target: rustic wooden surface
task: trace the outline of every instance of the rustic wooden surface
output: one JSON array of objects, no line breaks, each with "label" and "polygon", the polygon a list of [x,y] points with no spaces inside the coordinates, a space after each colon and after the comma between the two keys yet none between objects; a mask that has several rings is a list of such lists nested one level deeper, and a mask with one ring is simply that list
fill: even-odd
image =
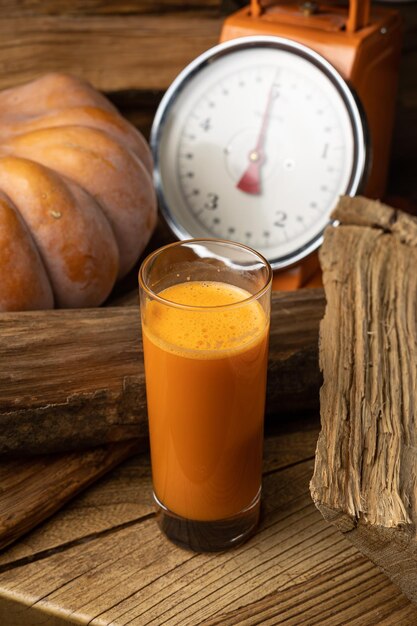
[{"label": "rustic wooden surface", "polygon": [[148,13],[160,13],[166,11],[190,9],[209,7],[219,9],[221,5],[221,0],[1,0],[0,4],[3,14],[30,17],[34,15],[76,15],[80,16],[94,14],[115,15],[113,14],[126,15]]},{"label": "rustic wooden surface", "polygon": [[320,327],[320,364],[323,371],[324,383],[320,393],[322,428],[318,443],[314,476],[311,485],[311,493],[320,511],[344,533],[352,543],[378,564],[413,601],[417,603],[417,369],[417,273],[417,218],[364,198],[342,198],[333,215],[342,225],[328,229],[320,253],[327,303],[326,312]]},{"label": "rustic wooden surface", "polygon": [[137,451],[137,443],[129,441],[98,448],[82,453],[40,456],[36,458],[25,458],[0,462],[0,550],[8,545],[54,513],[73,497],[117,465]]},{"label": "rustic wooden surface", "polygon": [[45,14],[42,10],[37,11],[32,3],[33,15],[9,10],[9,1],[0,16],[0,65],[8,69],[0,74],[0,89],[26,82],[45,73],[61,69],[87,79],[98,89],[109,92],[132,89],[139,90],[164,90],[183,67],[195,57],[216,43],[219,37],[222,19],[217,7],[204,2],[193,8],[178,5],[163,13],[163,27],[160,12],[154,9],[151,2],[137,3],[142,9],[133,8],[127,16],[124,11],[119,12],[114,1],[112,12],[64,12],[60,14]]},{"label": "rustic wooden surface", "polygon": [[264,508],[261,526],[257,535],[241,548],[219,555],[200,555],[181,550],[168,542],[157,530],[151,503],[151,480],[147,456],[141,456],[125,463],[28,536],[0,555],[0,623],[4,626],[63,626],[69,624],[100,626],[178,625],[183,626],[245,625],[328,626],[405,626],[417,623],[417,610],[383,574],[365,558],[339,533],[324,521],[312,502],[308,491],[318,430],[318,418],[298,419],[274,427],[266,436],[264,471]]},{"label": "rustic wooden surface", "polygon": [[[110,307],[98,309],[49,311],[1,314],[2,348],[0,354],[0,454],[54,452],[62,450],[78,450],[91,446],[134,438],[145,444],[147,436],[146,401],[140,328],[139,307]],[[321,381],[318,365],[318,326],[324,310],[323,291],[318,289],[274,294],[271,321],[267,414],[279,417],[285,413],[318,408],[318,391]]]}]

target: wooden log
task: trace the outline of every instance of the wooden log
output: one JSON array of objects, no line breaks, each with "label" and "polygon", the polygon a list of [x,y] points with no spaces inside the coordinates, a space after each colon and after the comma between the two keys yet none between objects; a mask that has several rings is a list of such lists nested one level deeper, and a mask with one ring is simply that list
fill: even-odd
[{"label": "wooden log", "polygon": [[[49,311],[2,314],[0,318],[2,348],[0,354],[0,454],[21,453],[40,453],[74,450],[134,438],[146,445],[147,439],[146,405],[139,314],[137,307],[112,307],[97,309]],[[323,290],[307,290],[296,293],[273,294],[268,388],[267,395],[267,414],[279,417],[288,412],[318,408],[318,392],[321,381],[317,358],[318,327],[324,308]]]},{"label": "wooden log", "polygon": [[327,307],[320,331],[320,363],[325,381],[321,391],[321,412],[322,428],[317,447],[315,469],[311,485],[313,499],[325,518],[335,524],[353,544],[380,566],[412,601],[417,602],[417,367],[417,219],[375,201],[343,198],[333,214],[342,226],[327,229],[321,253]]}]

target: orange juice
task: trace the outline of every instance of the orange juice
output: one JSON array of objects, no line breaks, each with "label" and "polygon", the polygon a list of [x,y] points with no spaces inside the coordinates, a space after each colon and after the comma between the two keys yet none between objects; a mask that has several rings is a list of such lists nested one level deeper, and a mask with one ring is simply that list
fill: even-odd
[{"label": "orange juice", "polygon": [[222,520],[236,515],[254,502],[259,494],[261,473],[264,405],[269,322],[261,305],[255,299],[244,302],[251,294],[233,285],[211,281],[191,281],[172,286],[159,293],[159,297],[177,304],[173,306],[157,300],[149,300],[143,306],[142,323],[154,490],[157,498],[170,511],[184,518],[199,521]]}]

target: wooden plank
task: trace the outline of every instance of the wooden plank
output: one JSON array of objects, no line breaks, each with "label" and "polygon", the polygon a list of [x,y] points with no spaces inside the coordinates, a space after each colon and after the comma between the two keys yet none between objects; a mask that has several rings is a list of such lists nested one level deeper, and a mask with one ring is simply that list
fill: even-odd
[{"label": "wooden plank", "polygon": [[[330,526],[325,523],[314,507],[307,492],[313,463],[307,460],[273,471],[267,471],[264,480],[264,513],[259,533],[246,544],[235,550],[217,555],[194,554],[180,549],[167,541],[157,530],[154,519],[147,516],[128,525],[81,540],[50,553],[39,553],[39,559],[25,564],[17,561],[0,574],[0,623],[4,626],[20,626],[24,623],[62,626],[68,622],[96,626],[182,625],[282,624],[300,626],[356,624],[362,626],[415,623],[417,611],[392,583]],[[272,447],[265,457],[275,456],[280,448]],[[284,450],[285,435],[278,434],[273,437],[279,439]],[[120,494],[124,488],[119,476],[116,484]],[[293,430],[300,433],[301,424]],[[96,487],[96,498],[101,490]]]},{"label": "wooden plank", "polygon": [[[72,450],[133,438],[145,445],[147,441],[146,401],[138,306],[132,307],[111,307],[98,309],[5,313],[1,317],[2,347],[0,358],[0,453],[42,453]],[[318,392],[321,381],[317,360],[319,323],[324,309],[323,290],[303,290],[296,293],[274,293],[271,320],[267,414],[277,416],[290,412],[318,409]]]},{"label": "wooden plank", "polygon": [[160,13],[166,11],[202,8],[208,7],[219,10],[223,0],[105,0],[0,0],[0,9],[3,16],[64,15],[124,15],[151,13]]},{"label": "wooden plank", "polygon": [[104,91],[113,91],[133,89],[144,90],[161,90],[166,88],[183,67],[195,57],[216,43],[220,34],[221,19],[214,16],[209,10],[168,13],[163,19],[163,27],[159,15],[104,16],[98,15],[80,17],[64,16],[2,17],[0,21],[0,65],[8,70],[0,75],[0,89],[28,81],[47,72],[65,70],[89,81],[97,88]]},{"label": "wooden plank", "polygon": [[417,328],[416,305],[417,283],[417,219],[380,203],[361,198],[342,198],[333,215],[342,225],[327,230],[320,256],[328,305],[320,332],[320,361],[324,377],[321,398],[322,429],[317,448],[315,472],[311,485],[313,498],[326,519],[332,522],[362,551],[386,572],[411,600],[417,603],[417,437],[416,422],[417,386]]},{"label": "wooden plank", "polygon": [[54,455],[37,457],[36,459],[17,460],[0,463],[0,549],[10,544],[54,513],[73,497],[118,464],[133,454],[137,449],[135,442],[122,442],[80,454],[74,453],[60,456]]},{"label": "wooden plank", "polygon": [[[16,544],[0,554],[0,571],[6,570],[10,564],[17,566],[39,559],[48,552],[59,550],[74,542],[79,542],[94,535],[127,525],[153,513],[151,475],[148,455],[140,455],[118,467],[107,477],[76,498],[62,511],[58,513],[46,524],[33,531],[24,541]],[[282,423],[267,424],[267,436],[264,446],[264,472],[269,473],[314,457],[318,432],[318,419],[314,416],[307,418],[301,416]]]}]

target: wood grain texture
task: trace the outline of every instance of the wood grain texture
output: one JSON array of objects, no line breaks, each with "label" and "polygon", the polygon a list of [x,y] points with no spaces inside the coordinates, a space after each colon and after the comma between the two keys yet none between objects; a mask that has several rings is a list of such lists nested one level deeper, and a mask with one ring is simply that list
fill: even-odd
[{"label": "wood grain texture", "polygon": [[[150,475],[143,458],[131,460],[28,538],[23,545],[12,547],[10,560],[0,567],[0,622],[2,626],[83,624],[92,626],[163,625],[169,626],[283,624],[291,626],[335,625],[386,626],[393,624],[412,625],[417,619],[417,610],[382,573],[321,518],[308,495],[308,483],[312,470],[312,456],[317,430],[316,420],[295,421],[269,433],[266,439],[263,518],[259,531],[249,542],[235,550],[218,555],[193,554],[170,544],[158,531],[154,520],[142,499],[149,497]],[[100,512],[106,517],[115,496],[115,507],[119,513],[104,530],[98,521]],[[70,533],[78,524],[84,528],[77,540],[65,543],[65,524]],[[138,503],[134,502],[133,475]],[[131,507],[136,507],[136,520]],[[88,533],[90,515],[92,522]]]},{"label": "wood grain texture", "polygon": [[73,497],[116,465],[130,456],[136,451],[136,442],[124,442],[79,454],[75,453],[58,456],[54,455],[38,457],[34,459],[18,460],[0,463],[0,550],[8,545],[54,513]]},{"label": "wood grain texture", "polygon": [[88,80],[97,88],[104,91],[133,90],[165,90],[180,70],[194,58],[217,42],[220,33],[221,19],[208,10],[169,13],[164,17],[162,28],[160,15],[107,16],[97,15],[79,17],[75,16],[61,16],[5,17],[0,19],[0,64],[8,69],[0,75],[0,89],[25,82],[50,71],[66,71]]},{"label": "wood grain texture", "polygon": [[161,13],[166,11],[202,8],[209,7],[218,11],[222,4],[221,0],[115,0],[0,0],[0,9],[3,16],[11,16],[58,15],[113,15],[127,15],[149,13]]},{"label": "wood grain texture", "polygon": [[145,439],[147,435],[146,416],[146,404],[140,348],[140,332],[139,313],[137,309],[113,307],[99,310],[44,312],[25,314],[2,314],[1,384],[0,448],[2,452],[56,452],[67,449],[79,449],[129,438]]},{"label": "wood grain texture", "polygon": [[360,198],[342,198],[333,215],[343,225],[327,230],[320,256],[323,270],[327,305],[320,332],[320,362],[325,380],[320,394],[322,426],[317,448],[315,472],[311,484],[312,496],[325,518],[334,523],[358,547],[384,570],[413,601],[417,601],[417,414],[417,328],[416,305],[417,283],[417,219],[379,203]]},{"label": "wood grain texture", "polygon": [[[2,349],[0,355],[0,454],[57,452],[64,450],[78,450],[97,445],[134,438],[145,446],[147,441],[146,400],[140,330],[139,310],[137,306],[79,310],[68,310],[22,313],[6,313],[1,316]],[[267,414],[278,417],[284,413],[317,409],[321,378],[318,366],[318,327],[324,308],[323,290],[305,290],[297,293],[277,293],[273,295],[267,400]]]},{"label": "wood grain texture", "polygon": [[[57,513],[47,524],[40,527],[24,539],[0,554],[0,571],[6,570],[9,563],[16,565],[38,560],[52,551],[58,551],[75,542],[82,542],[90,537],[127,525],[153,513],[151,475],[148,455],[140,455],[113,470],[110,476],[103,479],[72,501],[64,510]],[[270,473],[297,463],[302,459],[313,459],[318,433],[318,420],[312,417],[306,418],[299,416],[288,423],[267,424],[267,434],[272,432],[275,436],[267,436],[264,445],[264,473]]]}]

